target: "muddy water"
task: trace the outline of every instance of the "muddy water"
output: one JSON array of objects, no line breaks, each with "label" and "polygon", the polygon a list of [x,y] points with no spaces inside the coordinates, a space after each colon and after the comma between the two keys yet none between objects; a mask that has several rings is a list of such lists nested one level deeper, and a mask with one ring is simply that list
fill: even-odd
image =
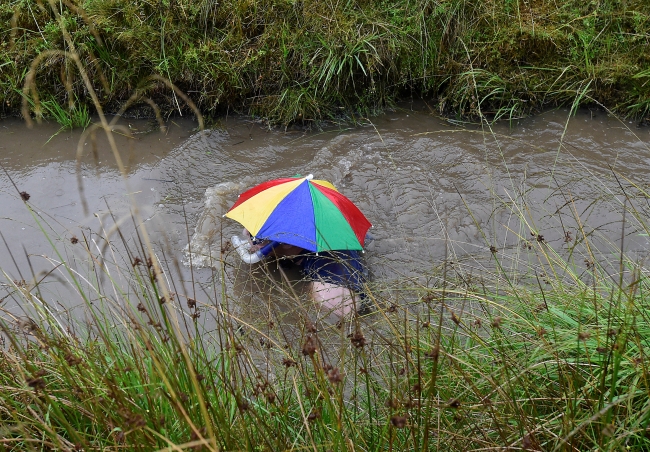
[{"label": "muddy water", "polygon": [[[605,254],[615,253],[621,243],[638,261],[645,258],[650,246],[632,213],[626,216],[625,231],[621,235],[625,189],[640,218],[647,218],[647,203],[634,186],[648,189],[650,162],[650,130],[610,117],[602,112],[582,111],[570,119],[567,111],[553,111],[512,123],[489,127],[462,126],[436,118],[420,107],[386,114],[351,128],[335,127],[309,132],[301,129],[271,130],[250,119],[227,118],[205,131],[195,131],[196,124],[190,119],[174,120],[163,134],[151,122],[122,120],[133,136],[115,135],[127,172],[121,174],[103,136],[83,139],[80,170],[76,158],[80,132],[61,133],[49,140],[57,126],[47,125],[28,130],[20,121],[5,120],[0,123],[0,160],[6,171],[0,174],[0,228],[11,252],[1,243],[0,267],[13,280],[30,279],[28,254],[35,273],[52,267],[61,258],[83,260],[70,241],[73,236],[91,242],[112,234],[109,229],[117,220],[121,225],[128,247],[139,247],[134,224],[144,223],[162,257],[193,264],[192,270],[179,266],[184,284],[193,279],[195,289],[183,289],[187,293],[202,289],[214,276],[210,263],[221,258],[222,244],[241,228],[221,216],[241,191],[266,179],[312,173],[318,179],[327,179],[359,206],[373,224],[365,254],[375,282],[386,282],[435,274],[446,260],[461,276],[489,274],[497,256],[505,269],[535,272],[537,245],[543,242],[574,263],[591,259],[581,238],[586,234],[592,247]],[[264,292],[264,284],[252,287],[250,274],[240,268],[233,257],[226,257],[236,270],[229,276],[240,283],[240,292]],[[50,283],[49,297],[56,301],[61,292],[61,278]],[[26,209],[19,195],[20,190],[29,193],[34,215]],[[133,200],[138,208],[133,217]]]}]

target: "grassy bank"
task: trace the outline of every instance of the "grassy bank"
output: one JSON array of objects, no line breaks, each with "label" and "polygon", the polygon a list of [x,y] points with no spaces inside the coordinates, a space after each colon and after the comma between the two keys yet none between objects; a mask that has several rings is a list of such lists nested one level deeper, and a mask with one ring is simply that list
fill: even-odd
[{"label": "grassy bank", "polygon": [[[417,1],[374,0],[349,2],[264,0],[259,1],[165,0],[11,0],[0,5],[0,23],[10,25],[0,30],[0,110],[5,114],[19,112],[24,97],[37,106],[30,111],[56,117],[55,111],[69,111],[74,119],[83,106],[93,108],[74,56],[83,63],[104,109],[117,111],[128,98],[152,112],[159,107],[163,113],[186,109],[184,101],[157,77],[168,79],[191,98],[205,115],[230,112],[258,115],[280,124],[371,114],[402,99],[425,97],[434,111],[458,117],[510,118],[525,115],[547,106],[601,104],[620,115],[644,119],[650,115],[650,74],[649,69],[650,5],[643,0],[552,1]],[[39,108],[40,101],[49,102],[49,108]],[[84,123],[83,117],[72,122]]]}]

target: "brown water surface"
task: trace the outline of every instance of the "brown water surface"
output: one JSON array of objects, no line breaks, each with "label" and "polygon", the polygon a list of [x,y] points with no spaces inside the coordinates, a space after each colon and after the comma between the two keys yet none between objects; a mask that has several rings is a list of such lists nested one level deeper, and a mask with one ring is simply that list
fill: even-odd
[{"label": "brown water surface", "polygon": [[[179,268],[185,283],[193,280],[198,289],[184,288],[185,293],[200,291],[214,276],[210,263],[221,258],[222,244],[241,227],[220,217],[241,191],[267,179],[311,173],[318,179],[327,179],[359,206],[373,224],[365,255],[375,282],[385,283],[402,278],[424,278],[439,271],[443,261],[452,262],[454,270],[463,277],[489,274],[497,257],[504,268],[524,274],[539,257],[530,242],[542,241],[572,263],[591,258],[581,245],[585,235],[603,255],[616,255],[620,244],[642,262],[650,246],[637,218],[627,214],[625,234],[621,234],[626,191],[641,220],[647,217],[648,204],[637,188],[648,189],[650,162],[650,131],[600,112],[582,111],[570,119],[566,110],[551,111],[509,124],[463,127],[438,118],[419,107],[385,114],[354,127],[328,127],[321,131],[272,130],[251,119],[227,118],[209,130],[195,131],[196,123],[188,119],[174,119],[163,134],[151,121],[120,120],[134,134],[128,138],[123,130],[115,135],[126,172],[122,175],[101,131],[83,140],[80,171],[76,157],[81,131],[58,133],[55,124],[28,129],[19,120],[3,120],[0,124],[0,226],[7,247],[0,243],[0,267],[11,280],[31,279],[28,256],[34,272],[49,271],[61,258],[89,266],[81,251],[70,244],[72,236],[87,241],[105,254],[98,240],[109,235],[116,220],[120,224],[128,248],[140,247],[134,225],[143,221],[162,257],[190,262],[185,248],[191,240],[193,269]],[[46,296],[65,306],[68,296],[61,298],[64,275],[51,280]],[[232,277],[244,281],[239,291],[255,291],[246,275]],[[115,244],[116,260],[128,266],[129,257]],[[19,193],[28,192],[33,214],[24,206]],[[231,256],[227,259],[246,274]],[[5,310],[19,309],[5,302]]]}]

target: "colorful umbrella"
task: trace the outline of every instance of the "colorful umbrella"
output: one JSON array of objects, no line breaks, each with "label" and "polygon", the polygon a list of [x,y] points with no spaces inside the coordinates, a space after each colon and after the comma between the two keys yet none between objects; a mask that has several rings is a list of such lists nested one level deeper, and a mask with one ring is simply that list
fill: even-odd
[{"label": "colorful umbrella", "polygon": [[313,175],[305,177],[276,179],[258,185],[243,193],[225,216],[234,219],[243,225],[254,238],[276,241],[293,245],[315,252],[327,250],[362,250],[366,234],[371,224],[359,209],[347,198],[338,192],[331,183],[321,180],[312,180]]}]

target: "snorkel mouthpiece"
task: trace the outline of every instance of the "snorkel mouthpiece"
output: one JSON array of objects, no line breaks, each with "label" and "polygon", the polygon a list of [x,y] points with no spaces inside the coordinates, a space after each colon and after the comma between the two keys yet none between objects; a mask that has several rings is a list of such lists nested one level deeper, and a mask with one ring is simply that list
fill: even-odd
[{"label": "snorkel mouthpiece", "polygon": [[246,263],[250,264],[254,264],[259,262],[269,255],[280,242],[274,241],[267,244],[260,249],[252,253],[250,252],[251,244],[249,240],[243,239],[234,234],[231,239],[232,244],[242,260]]}]

